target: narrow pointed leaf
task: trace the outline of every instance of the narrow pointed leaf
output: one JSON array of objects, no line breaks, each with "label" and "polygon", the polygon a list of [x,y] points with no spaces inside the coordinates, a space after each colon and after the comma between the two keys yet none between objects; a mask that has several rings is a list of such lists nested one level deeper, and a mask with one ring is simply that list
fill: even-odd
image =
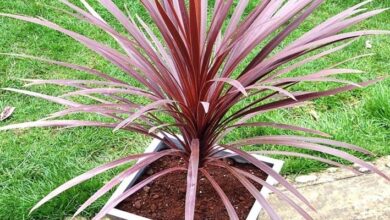
[{"label": "narrow pointed leaf", "polygon": [[236,127],[248,126],[250,127],[254,126],[255,127],[268,127],[284,129],[298,131],[307,132],[305,133],[310,133],[326,137],[330,137],[330,135],[323,132],[310,129],[296,126],[284,124],[275,123],[271,122],[256,122],[252,123],[241,123],[230,126],[227,128]]},{"label": "narrow pointed leaf", "polygon": [[29,91],[25,90],[16,89],[8,88],[3,88],[2,90],[10,91],[19,93],[31,96],[40,98],[53,102],[63,105],[75,107],[80,106],[78,103],[61,98],[47,95],[39,93]]},{"label": "narrow pointed leaf", "polygon": [[154,102],[141,108],[133,114],[128,118],[120,123],[119,122],[118,126],[113,130],[116,131],[124,127],[125,127],[131,123],[135,120],[140,117],[147,112],[151,110],[165,105],[174,103],[174,101],[170,100],[160,100],[155,102]]},{"label": "narrow pointed leaf", "polygon": [[[93,177],[106,171],[127,163],[137,159],[152,156],[150,155],[166,154],[166,152],[157,152],[155,153],[148,153],[136,155],[132,155],[106,164],[93,169],[85,173],[80,175],[65,183],[59,187],[54,190],[37,203],[31,210],[30,213],[50,200],[68,189],[72,188],[72,187],[81,183]],[[173,152],[172,150],[171,153]]]},{"label": "narrow pointed leaf", "polygon": [[189,164],[187,176],[187,187],[186,194],[185,215],[185,220],[192,220],[194,219],[197,190],[198,174],[200,158],[199,159],[200,154],[199,149],[200,151],[199,140],[196,139],[192,141],[191,146],[191,155],[189,160]]},{"label": "narrow pointed leaf", "polygon": [[288,156],[306,158],[306,159],[315,160],[324,163],[334,166],[339,167],[344,169],[349,170],[356,174],[360,174],[359,172],[349,166],[346,166],[337,162],[320,157],[313,156],[306,154],[294,152],[282,151],[251,151],[251,153],[254,153],[264,155],[279,155]]},{"label": "narrow pointed leaf", "polygon": [[218,79],[214,79],[210,81],[217,82],[222,82],[227,83],[234,87],[238,90],[245,96],[247,96],[248,95],[244,86],[238,81],[233,79],[227,78],[216,78]]},{"label": "narrow pointed leaf", "polygon": [[225,206],[228,213],[230,219],[233,220],[239,220],[239,218],[237,215],[236,211],[226,195],[220,186],[215,180],[205,169],[201,168],[200,170],[202,173],[208,180],[216,191],[220,197]]},{"label": "narrow pointed leaf", "polygon": [[237,148],[226,145],[221,146],[231,151],[242,157],[246,160],[266,173],[273,178],[298,198],[305,204],[313,210],[315,210],[314,208],[306,198],[294,187],[283,178],[280,174],[276,172],[270,167],[263,162],[258,160],[248,153]]},{"label": "narrow pointed leaf", "polygon": [[148,156],[148,157],[141,160],[133,166],[120,174],[112,179],[108,182],[92,196],[77,210],[73,217],[77,216],[94,202],[126,178],[135,172],[143,168],[157,160],[167,155],[169,155],[173,153],[170,151],[160,151],[163,153],[156,153],[158,154]]},{"label": "narrow pointed leaf", "polygon": [[276,212],[270,205],[266,200],[260,193],[258,189],[247,179],[243,176],[241,175],[232,168],[231,168],[227,166],[225,168],[240,181],[243,186],[252,194],[252,196],[256,198],[256,199],[261,205],[265,210],[272,220],[280,220],[282,219],[278,216]]},{"label": "narrow pointed leaf", "polygon": [[307,213],[307,212],[298,205],[291,199],[286,195],[275,187],[269,184],[265,181],[260,178],[256,177],[256,176],[249,173],[236,168],[232,168],[238,173],[241,174],[246,177],[251,179],[251,180],[255,181],[263,186],[267,188],[273,192],[279,197],[283,200],[285,201],[292,207],[303,217],[308,220],[314,219]]}]

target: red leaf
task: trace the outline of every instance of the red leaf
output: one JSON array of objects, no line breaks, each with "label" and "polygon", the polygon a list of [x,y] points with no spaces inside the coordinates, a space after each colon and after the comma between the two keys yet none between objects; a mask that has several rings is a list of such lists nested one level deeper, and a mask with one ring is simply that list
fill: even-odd
[{"label": "red leaf", "polygon": [[229,199],[223,191],[222,189],[214,179],[205,169],[201,168],[200,170],[203,174],[208,180],[216,191],[220,197],[225,206],[228,213],[230,219],[233,220],[239,220],[239,218],[233,206],[229,200]]},{"label": "red leaf", "polygon": [[145,157],[149,157],[155,155],[167,155],[168,152],[172,153],[175,151],[161,151],[163,152],[149,153],[141,154],[137,155],[133,155],[114,161],[93,169],[81,175],[76,177],[57,188],[50,193],[40,201],[31,209],[30,213],[45,203],[68,189],[85,181],[93,177],[106,171],[114,168],[126,163],[128,163],[134,160]]},{"label": "red leaf", "polygon": [[73,216],[74,217],[78,215],[89,206],[98,199],[105,194],[114,187],[127,177],[134,173],[135,172],[149,165],[159,159],[167,155],[171,155],[173,153],[170,151],[162,151],[153,155],[153,154],[141,160],[133,166],[112,179],[108,182],[92,196],[79,208]]},{"label": "red leaf", "polygon": [[200,151],[199,141],[200,140],[196,139],[191,142],[191,155],[189,160],[189,164],[187,176],[187,183],[185,211],[185,220],[192,220],[194,219],[195,209],[197,189],[199,163],[200,157],[199,159],[200,154],[199,149]]},{"label": "red leaf", "polygon": [[159,100],[157,101],[152,103],[145,106],[141,108],[133,114],[128,118],[120,123],[118,125],[114,130],[115,131],[127,126],[133,122],[135,120],[140,117],[147,112],[158,107],[165,105],[174,103],[174,101],[170,100]]},{"label": "red leaf", "polygon": [[281,220],[281,219],[277,214],[275,211],[261,194],[251,182],[243,176],[241,175],[232,168],[228,167],[230,166],[225,166],[226,169],[241,182],[242,185],[251,193],[253,197],[255,197],[257,201],[258,201],[268,214],[271,218],[273,220]]},{"label": "red leaf", "polygon": [[244,96],[248,96],[248,95],[244,86],[238,81],[233,79],[227,78],[217,78],[210,81],[217,82],[222,82],[227,83],[234,87],[241,92]]},{"label": "red leaf", "polygon": [[57,103],[63,105],[75,107],[80,106],[81,104],[71,101],[61,98],[47,95],[39,93],[23,90],[8,88],[4,88],[3,90],[15,92],[28,95],[35,97],[41,98],[49,101]]},{"label": "red leaf", "polygon": [[260,178],[256,177],[256,176],[249,173],[236,168],[233,168],[233,170],[240,174],[241,174],[246,177],[249,178],[267,188],[270,190],[283,200],[285,201],[292,207],[302,216],[306,219],[310,220],[313,219],[309,214],[298,205],[291,199],[281,191],[279,190],[275,187],[269,184],[265,181]]}]

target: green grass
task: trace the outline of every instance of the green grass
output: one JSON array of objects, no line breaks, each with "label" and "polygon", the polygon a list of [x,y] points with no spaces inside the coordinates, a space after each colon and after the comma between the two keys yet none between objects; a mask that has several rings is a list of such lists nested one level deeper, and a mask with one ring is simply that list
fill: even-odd
[{"label": "green grass", "polygon": [[[138,134],[121,132],[113,134],[110,130],[89,128],[78,128],[68,130],[38,129],[4,132],[0,133],[0,219],[61,219],[72,214],[82,202],[118,171],[109,172],[68,191],[30,215],[28,211],[37,201],[57,186],[77,175],[100,164],[132,153],[141,152],[150,140]],[[332,135],[334,139],[359,145],[374,152],[378,156],[390,154],[390,79],[370,87],[332,97],[317,100],[301,108],[271,112],[257,119],[295,124],[323,131]],[[81,64],[99,69],[119,77],[124,78],[122,73],[99,57],[71,39],[49,29],[15,20],[0,18],[0,52],[7,52],[31,54]],[[299,73],[306,73],[353,56],[365,53],[375,53],[374,56],[346,64],[342,67],[360,69],[367,72],[357,77],[350,76],[348,79],[363,80],[387,74],[389,69],[390,51],[390,38],[382,36],[360,39],[343,51],[306,66]],[[44,4],[62,8],[56,1],[44,0],[14,0],[12,1],[0,1],[0,12],[24,14],[43,17],[54,21],[66,27],[114,46],[107,35],[98,30],[44,6]],[[0,56],[0,87],[21,87],[17,78],[90,78],[87,74],[31,61]],[[0,122],[0,126],[20,122],[36,120],[62,108],[57,105],[31,97],[0,91],[0,109],[8,105],[16,107],[16,111],[11,119],[5,122]],[[315,24],[351,5],[361,1],[352,0],[340,1],[332,0],[326,2],[298,31],[294,32],[292,38],[298,36]],[[321,170],[327,166],[320,163],[296,158],[282,158],[287,161],[282,173],[295,174]],[[290,134],[284,131],[255,129],[243,129],[234,131],[227,140],[265,134]],[[390,13],[387,12],[354,28],[386,29],[390,31],[390,24],[388,20]],[[62,94],[66,89],[52,86],[43,86],[34,90],[49,94]],[[82,214],[89,217],[100,208],[108,197],[104,197]],[[131,12],[147,16],[139,3],[134,3],[129,6]],[[390,7],[390,1],[373,1],[369,8]],[[324,89],[331,85],[325,84],[317,85],[305,84],[299,89]],[[371,40],[373,49],[365,49],[365,40]],[[309,113],[314,111],[320,116],[316,121]],[[127,1],[116,1],[120,5]],[[78,116],[91,118],[93,116]],[[110,17],[107,13],[103,15]]]}]

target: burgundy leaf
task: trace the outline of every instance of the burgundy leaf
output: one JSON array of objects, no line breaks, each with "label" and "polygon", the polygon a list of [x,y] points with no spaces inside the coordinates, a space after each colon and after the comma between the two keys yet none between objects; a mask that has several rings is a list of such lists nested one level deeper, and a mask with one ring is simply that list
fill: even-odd
[{"label": "burgundy leaf", "polygon": [[338,63],[334,64],[328,68],[334,68],[348,62],[358,59],[369,56],[372,56],[376,54],[372,53],[367,53],[369,54],[364,54],[353,57],[345,60]]},{"label": "burgundy leaf", "polygon": [[[298,101],[296,101],[292,99],[286,99],[266,104],[263,105],[246,111],[234,116],[233,118],[236,118],[260,111],[264,111],[273,110],[280,108],[281,108],[302,102],[315,99],[321,97],[334,95],[342,92],[351,90],[356,88],[356,86],[352,85],[347,85],[349,86],[340,87],[338,88],[325,91],[308,93],[309,94],[304,94],[299,96],[295,96]],[[373,80],[358,84],[361,86],[366,86],[377,82],[383,79],[384,78],[379,78],[381,79]]]},{"label": "burgundy leaf", "polygon": [[162,128],[173,126],[181,126],[177,124],[164,123],[166,124],[162,124],[155,126],[151,127],[148,131],[149,133],[153,133],[157,130],[164,129]]},{"label": "burgundy leaf", "polygon": [[20,79],[21,81],[30,82],[24,86],[27,87],[37,85],[51,84],[58,85],[72,86],[76,84],[85,85],[100,85],[117,87],[128,88],[135,88],[125,84],[120,83],[103,81],[91,80],[49,80],[31,79]]},{"label": "burgundy leaf", "polygon": [[[63,127],[67,128],[80,127],[96,127],[109,128],[113,129],[118,125],[115,123],[107,123],[92,121],[69,120],[53,120],[51,121],[41,121],[29,122],[17,124],[13,124],[1,127],[0,126],[0,131],[12,130],[17,129],[33,128],[40,127]],[[150,133],[145,129],[141,127],[137,126],[133,125],[135,126],[129,126],[125,128],[121,128],[124,130],[137,132],[163,141],[169,146],[175,149],[178,147],[174,145],[173,145],[164,139],[162,139],[158,136]]]},{"label": "burgundy leaf", "polygon": [[303,202],[309,207],[313,210],[315,210],[314,208],[306,198],[295,188],[284,179],[280,174],[276,172],[266,164],[264,162],[260,161],[251,155],[246,152],[236,148],[225,145],[221,146],[233,152],[242,157],[246,160],[266,173],[273,178]]},{"label": "burgundy leaf", "polygon": [[73,216],[74,218],[78,215],[89,206],[98,199],[105,194],[114,187],[126,178],[135,172],[149,165],[155,161],[167,155],[169,155],[173,153],[170,151],[162,151],[162,153],[156,153],[155,155],[151,155],[141,160],[133,166],[115,177],[108,182],[99,190],[84,203],[76,212]]},{"label": "burgundy leaf", "polygon": [[331,165],[335,166],[352,171],[353,172],[356,174],[360,174],[359,172],[349,166],[346,166],[331,160],[326,159],[319,157],[313,156],[306,154],[294,152],[282,151],[251,151],[251,153],[253,153],[265,155],[281,155],[288,156],[305,158],[318,161]]},{"label": "burgundy leaf", "polygon": [[357,151],[365,154],[372,155],[372,153],[360,147],[350,144],[337,141],[320,138],[309,137],[295,136],[282,135],[279,135],[275,136],[265,136],[246,139],[241,140],[230,144],[233,146],[239,146],[240,144],[247,143],[252,143],[259,142],[259,143],[263,140],[267,141],[270,140],[291,141],[302,141],[307,142],[324,144],[331,145],[348,149]]},{"label": "burgundy leaf", "polygon": [[307,132],[305,133],[310,133],[326,137],[330,137],[331,136],[327,134],[322,132],[310,129],[300,127],[291,125],[281,124],[269,122],[255,122],[253,123],[241,123],[230,126],[227,128],[236,127],[248,126],[261,127],[268,127],[284,129],[298,131]]},{"label": "burgundy leaf", "polygon": [[39,93],[23,90],[8,88],[4,88],[3,90],[15,92],[28,95],[31,96],[40,98],[53,102],[63,105],[75,107],[80,106],[78,103],[61,98],[47,95]]},{"label": "burgundy leaf", "polygon": [[249,173],[236,168],[233,168],[236,172],[241,174],[246,177],[251,179],[251,180],[255,181],[265,187],[269,189],[273,192],[279,197],[283,200],[285,201],[292,207],[302,216],[306,219],[313,219],[309,214],[298,205],[291,199],[286,195],[275,187],[269,184],[265,181],[260,178],[256,177],[256,176]]},{"label": "burgundy leaf", "polygon": [[276,86],[268,86],[258,85],[254,85],[246,88],[248,89],[252,89],[267,90],[271,90],[276,91],[282,94],[295,100],[296,100],[295,96],[291,93],[284,89],[280,88]]},{"label": "burgundy leaf", "polygon": [[136,112],[130,116],[130,117],[118,124],[118,126],[113,130],[116,131],[124,127],[125,127],[131,123],[135,120],[140,117],[147,112],[158,107],[169,104],[171,104],[175,101],[169,100],[161,100],[154,102],[141,108]]},{"label": "burgundy leaf", "polygon": [[97,76],[110,81],[122,84],[126,84],[126,83],[122,81],[112,77],[106,74],[94,69],[74,64],[62,62],[60,61],[49,60],[44,58],[36,57],[28,55],[20,54],[4,53],[0,53],[0,55],[12,56],[13,57],[19,58],[23,58],[41,61],[41,62],[45,62],[51,64],[61,66],[80,71],[86,72],[93,75]]},{"label": "burgundy leaf", "polygon": [[216,191],[220,197],[225,206],[228,213],[230,219],[233,220],[238,220],[239,218],[233,206],[229,200],[229,199],[223,191],[222,189],[212,176],[204,169],[202,167],[200,170],[202,173],[208,180]]},{"label": "burgundy leaf", "polygon": [[225,78],[216,78],[218,79],[214,79],[210,81],[217,82],[222,82],[227,83],[234,87],[238,90],[245,96],[247,96],[248,95],[244,86],[238,81],[233,79]]},{"label": "burgundy leaf", "polygon": [[55,120],[51,121],[41,121],[29,122],[17,124],[8,125],[6,126],[0,127],[0,131],[10,130],[17,129],[22,129],[36,127],[54,127],[75,126],[92,126],[96,127],[103,126],[107,126],[108,124],[107,123],[88,121],[68,120]]},{"label": "burgundy leaf", "polygon": [[[335,47],[320,53],[309,57],[305,59],[287,67],[279,71],[272,76],[271,75],[271,79],[276,78],[274,77],[280,76],[287,73],[292,71],[310,62],[316,61],[317,60],[325,56],[340,50],[343,49],[353,43],[355,41],[350,41],[337,47]],[[335,67],[332,67],[329,69],[333,68]]]},{"label": "burgundy leaf", "polygon": [[[234,144],[229,146],[234,146],[236,147],[242,145],[265,144],[282,145],[295,147],[305,149],[311,150],[339,157],[354,163],[356,163],[376,173],[384,178],[390,182],[390,178],[385,174],[374,166],[352,155],[340,150],[328,147],[323,145],[304,142],[305,138],[300,136],[301,140],[294,138],[286,138],[279,139],[279,137],[260,137],[262,138],[249,139],[243,140]],[[235,150],[232,151],[236,152]],[[233,148],[228,148],[231,149]]]},{"label": "burgundy leaf", "polygon": [[185,211],[185,219],[188,220],[193,220],[194,218],[195,211],[196,197],[197,191],[198,173],[199,165],[200,157],[199,159],[200,153],[199,139],[196,139],[191,142],[191,157],[190,155],[187,177],[187,183]]},{"label": "burgundy leaf", "polygon": [[141,89],[135,88],[118,89],[114,88],[95,88],[93,89],[86,89],[68,93],[64,95],[63,96],[63,97],[80,95],[97,94],[129,94],[141,96],[148,98],[152,100],[157,100],[157,97],[148,93],[149,92],[142,91]]},{"label": "burgundy leaf", "polygon": [[112,103],[108,104],[86,105],[82,105],[77,107],[71,107],[65,110],[60,111],[52,114],[47,118],[44,119],[49,119],[56,118],[68,115],[74,113],[84,112],[89,113],[119,113],[128,114],[140,107],[140,105],[132,104],[134,105],[126,104],[113,104]]},{"label": "burgundy leaf", "polygon": [[281,219],[277,214],[275,211],[261,194],[251,182],[243,176],[241,175],[232,168],[228,167],[230,166],[225,166],[225,167],[232,175],[236,177],[243,186],[251,193],[253,197],[255,197],[257,201],[258,201],[268,214],[272,220],[279,220]]},{"label": "burgundy leaf", "polygon": [[85,173],[80,175],[65,183],[59,187],[54,190],[41,200],[31,209],[30,213],[45,203],[68,189],[85,181],[92,178],[93,177],[106,171],[127,163],[137,159],[146,157],[147,158],[154,155],[166,155],[171,154],[175,151],[170,150],[165,152],[164,151],[160,152],[140,154],[138,155],[132,155],[106,164],[93,169]]}]

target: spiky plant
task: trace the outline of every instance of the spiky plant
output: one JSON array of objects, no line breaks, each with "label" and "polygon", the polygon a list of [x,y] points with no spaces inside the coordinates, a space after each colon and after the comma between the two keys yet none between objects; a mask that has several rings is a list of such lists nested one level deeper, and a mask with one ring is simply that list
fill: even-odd
[{"label": "spiky plant", "polygon": [[[389,180],[387,176],[371,165],[338,148],[369,154],[366,150],[353,145],[327,139],[328,135],[321,132],[295,126],[268,122],[246,122],[254,116],[277,109],[293,107],[316,98],[332,95],[374,83],[381,79],[358,83],[332,78],[337,75],[360,72],[352,69],[341,69],[336,66],[303,76],[285,77],[286,74],[306,64],[342,49],[349,45],[353,39],[366,35],[389,34],[389,31],[369,30],[340,33],[347,28],[384,11],[380,9],[366,12],[362,7],[371,1],[365,1],[342,12],[322,23],[281,49],[281,44],[324,0],[263,0],[248,15],[244,16],[249,0],[241,0],[236,3],[231,0],[215,0],[215,5],[208,5],[209,0],[141,0],[159,31],[155,33],[148,24],[139,17],[126,15],[110,0],[99,0],[100,4],[112,14],[126,30],[125,35],[112,28],[85,0],[80,0],[85,10],[65,0],[61,0],[70,10],[64,12],[101,29],[111,36],[122,49],[117,50],[44,19],[11,14],[0,15],[45,26],[68,35],[103,57],[129,76],[142,84],[142,88],[135,87],[124,81],[97,70],[78,65],[24,55],[8,54],[13,56],[38,60],[84,72],[98,77],[102,80],[48,80],[30,79],[28,85],[50,84],[74,87],[75,91],[56,97],[18,89],[4,89],[45,99],[66,106],[65,110],[53,114],[43,120],[6,126],[0,129],[4,130],[34,127],[78,127],[82,126],[103,127],[139,133],[162,140],[169,149],[158,152],[132,155],[98,167],[71,180],[44,197],[32,210],[37,208],[64,191],[108,170],[141,158],[142,162],[130,167],[108,182],[80,207],[75,216],[114,187],[125,177],[168,155],[177,155],[186,161],[188,168],[174,167],[155,174],[129,189],[102,209],[94,219],[99,219],[124,199],[146,185],[166,174],[183,170],[187,172],[187,184],[185,212],[185,220],[193,219],[196,199],[197,180],[200,172],[207,178],[221,198],[231,219],[238,219],[234,208],[204,165],[216,166],[229,172],[245,186],[273,219],[279,219],[277,214],[249,180],[263,184],[259,179],[222,161],[218,153],[227,149],[242,157],[275,179],[296,197],[312,208],[307,200],[278,173],[240,148],[246,145],[255,145],[261,150],[262,145],[282,145],[332,155],[356,163],[373,171]],[[276,136],[263,136],[238,140],[232,143],[221,144],[221,140],[232,130],[241,127],[268,127],[300,131],[324,137]],[[337,82],[345,85],[324,91],[290,92],[291,88],[301,82]],[[80,112],[97,114],[110,118],[112,122],[65,120],[57,119],[71,114]],[[262,154],[272,154],[305,157],[338,166],[344,166],[334,161],[301,153],[282,151],[263,151]],[[278,194],[307,219],[312,219],[305,210],[274,187],[266,185],[266,187]],[[71,96],[82,96],[94,100],[94,104],[87,104],[71,101]],[[141,96],[150,104],[143,105],[130,101],[129,96]],[[177,137],[179,133],[183,138],[180,142],[183,147],[178,147],[167,135]],[[263,45],[250,62],[243,62],[259,45]],[[342,41],[346,43],[315,53],[319,49]],[[161,115],[170,116],[171,122],[162,120]],[[243,65],[245,69],[238,71],[238,65]]]}]

